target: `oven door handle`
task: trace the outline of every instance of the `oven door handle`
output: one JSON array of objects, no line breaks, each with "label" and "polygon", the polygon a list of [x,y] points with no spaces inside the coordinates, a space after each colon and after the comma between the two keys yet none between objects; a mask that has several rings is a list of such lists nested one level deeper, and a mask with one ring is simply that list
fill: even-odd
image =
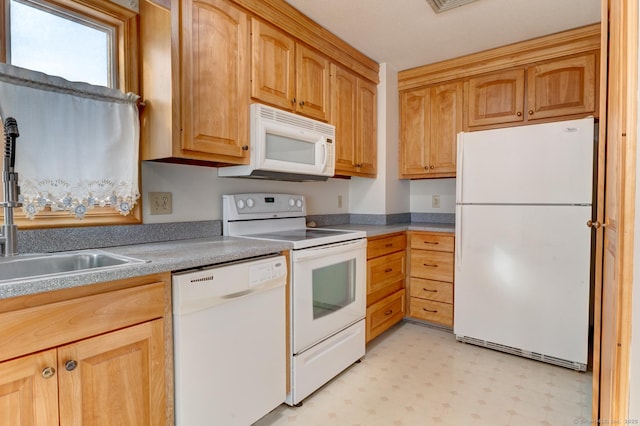
[{"label": "oven door handle", "polygon": [[315,247],[305,249],[296,251],[293,252],[293,259],[297,261],[314,259],[315,258],[347,252],[353,250],[366,247],[366,239],[355,240],[339,243]]}]

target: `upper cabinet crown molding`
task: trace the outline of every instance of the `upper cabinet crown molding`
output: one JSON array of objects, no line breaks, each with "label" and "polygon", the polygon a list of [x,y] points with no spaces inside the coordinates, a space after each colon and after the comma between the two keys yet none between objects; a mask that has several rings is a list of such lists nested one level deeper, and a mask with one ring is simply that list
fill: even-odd
[{"label": "upper cabinet crown molding", "polygon": [[483,73],[496,71],[548,60],[560,57],[598,50],[600,46],[600,23],[594,24],[497,48],[410,69],[398,72],[398,90],[405,90],[477,75]]}]

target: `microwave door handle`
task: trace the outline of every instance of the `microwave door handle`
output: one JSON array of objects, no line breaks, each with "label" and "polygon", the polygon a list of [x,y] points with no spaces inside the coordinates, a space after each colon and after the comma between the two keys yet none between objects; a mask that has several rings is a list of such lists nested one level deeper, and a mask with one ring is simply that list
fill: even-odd
[{"label": "microwave door handle", "polygon": [[323,171],[326,167],[328,154],[328,147],[326,142],[324,142],[322,143],[323,153],[322,169]]}]

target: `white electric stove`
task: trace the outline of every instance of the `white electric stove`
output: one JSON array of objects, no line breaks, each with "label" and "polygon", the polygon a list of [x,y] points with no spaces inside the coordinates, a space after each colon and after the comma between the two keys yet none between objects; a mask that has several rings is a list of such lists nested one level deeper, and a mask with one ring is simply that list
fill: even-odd
[{"label": "white electric stove", "polygon": [[225,235],[266,240],[288,241],[292,243],[290,274],[290,322],[291,390],[286,399],[287,404],[295,405],[363,356],[365,352],[366,274],[366,234],[362,231],[310,228],[306,228],[306,204],[304,196],[291,194],[252,193],[247,194],[223,195],[223,231]]}]

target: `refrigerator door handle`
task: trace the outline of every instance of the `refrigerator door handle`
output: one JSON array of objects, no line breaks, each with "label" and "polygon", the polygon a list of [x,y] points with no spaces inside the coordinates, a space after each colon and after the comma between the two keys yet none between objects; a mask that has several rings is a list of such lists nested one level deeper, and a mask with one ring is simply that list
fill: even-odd
[{"label": "refrigerator door handle", "polygon": [[454,244],[455,260],[455,267],[458,271],[462,265],[462,228],[462,205],[456,205],[455,231],[455,240]]}]

